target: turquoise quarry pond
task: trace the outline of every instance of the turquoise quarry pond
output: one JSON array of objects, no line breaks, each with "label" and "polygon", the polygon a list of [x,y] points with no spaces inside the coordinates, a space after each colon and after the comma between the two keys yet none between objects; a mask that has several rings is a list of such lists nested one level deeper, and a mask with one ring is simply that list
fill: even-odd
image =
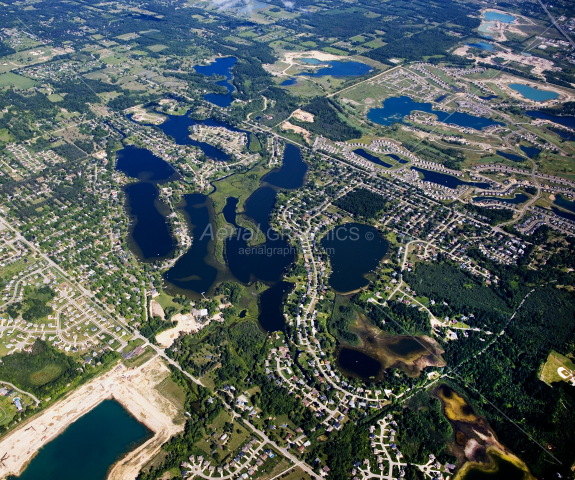
[{"label": "turquoise quarry pond", "polygon": [[497,12],[491,11],[487,11],[489,12],[485,12],[483,16],[485,20],[490,21],[499,21],[499,22],[508,24],[512,23],[517,19],[514,16]]},{"label": "turquoise quarry pond", "polygon": [[152,432],[134,418],[115,400],[106,400],[73,423],[61,434],[42,448],[19,477],[9,477],[9,480],[77,480],[105,480],[111,466],[126,454],[145,442],[152,436]]},{"label": "turquoise quarry pond", "polygon": [[492,125],[503,125],[503,124],[484,117],[479,117],[460,112],[449,113],[438,110],[433,110],[433,103],[422,103],[413,101],[410,97],[404,96],[387,98],[383,103],[383,108],[371,108],[366,117],[370,120],[381,125],[389,126],[396,122],[405,123],[404,118],[415,111],[420,111],[437,116],[439,121],[454,124],[463,127],[470,127],[479,130]]},{"label": "turquoise quarry pond", "polygon": [[559,94],[553,91],[543,90],[531,87],[527,85],[521,84],[509,84],[509,87],[519,93],[524,97],[531,100],[540,102],[552,99],[555,99],[559,97]]}]

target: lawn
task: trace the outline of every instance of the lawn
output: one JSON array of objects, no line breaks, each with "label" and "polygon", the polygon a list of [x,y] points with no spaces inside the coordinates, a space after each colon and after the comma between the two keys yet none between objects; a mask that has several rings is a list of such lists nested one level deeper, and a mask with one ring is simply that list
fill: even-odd
[{"label": "lawn", "polygon": [[8,86],[14,86],[19,88],[26,89],[33,87],[37,84],[34,80],[28,78],[11,72],[0,74],[0,88]]},{"label": "lawn", "polygon": [[62,372],[62,368],[61,365],[55,363],[51,363],[46,365],[42,368],[35,372],[30,374],[29,381],[34,385],[40,386],[50,382],[60,376]]},{"label": "lawn", "polygon": [[186,394],[182,387],[178,385],[169,377],[168,377],[155,387],[159,393],[172,403],[178,410],[183,412],[186,399]]},{"label": "lawn", "polygon": [[551,351],[540,373],[540,379],[547,384],[550,385],[555,382],[564,381],[557,372],[558,368],[562,366],[569,370],[575,371],[575,365],[572,360],[554,351]]},{"label": "lawn", "polygon": [[63,97],[61,95],[57,94],[52,94],[47,96],[48,100],[54,103],[63,101]]},{"label": "lawn", "polygon": [[156,45],[152,45],[148,47],[147,47],[150,51],[155,52],[159,52],[169,47],[165,46],[167,45],[157,44]]}]

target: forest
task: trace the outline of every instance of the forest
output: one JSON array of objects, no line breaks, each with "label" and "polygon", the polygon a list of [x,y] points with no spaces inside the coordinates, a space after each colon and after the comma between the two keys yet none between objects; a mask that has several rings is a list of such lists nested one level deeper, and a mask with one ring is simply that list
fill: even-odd
[{"label": "forest", "polygon": [[355,216],[362,217],[367,220],[376,218],[385,208],[388,203],[384,197],[378,194],[364,188],[361,188],[350,192],[333,203],[333,204]]},{"label": "forest", "polygon": [[319,97],[301,108],[306,111],[314,115],[314,122],[306,122],[300,121],[293,117],[289,121],[300,126],[313,133],[324,136],[335,141],[344,141],[362,137],[362,133],[358,128],[351,126],[342,119],[339,114],[343,116],[343,112],[339,106],[334,102],[324,97]]}]

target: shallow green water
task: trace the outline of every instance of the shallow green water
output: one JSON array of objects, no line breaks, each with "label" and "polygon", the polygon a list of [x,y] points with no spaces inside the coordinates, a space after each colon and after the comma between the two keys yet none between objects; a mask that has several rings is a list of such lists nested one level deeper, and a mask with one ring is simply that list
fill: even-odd
[{"label": "shallow green water", "polygon": [[128,413],[121,404],[113,400],[105,400],[95,408],[70,425],[63,433],[44,446],[33,459],[20,477],[9,477],[9,480],[105,480],[109,469],[116,461],[151,437],[152,432]]}]

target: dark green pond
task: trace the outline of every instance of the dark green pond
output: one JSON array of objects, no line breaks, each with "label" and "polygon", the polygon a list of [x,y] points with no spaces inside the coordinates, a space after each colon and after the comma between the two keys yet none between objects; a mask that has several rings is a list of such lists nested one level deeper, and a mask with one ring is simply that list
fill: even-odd
[{"label": "dark green pond", "polygon": [[21,476],[8,478],[11,480],[106,480],[109,468],[126,454],[145,442],[152,436],[152,432],[128,413],[121,404],[113,400],[106,400],[73,423],[60,435],[44,446],[32,460]]},{"label": "dark green pond", "polygon": [[426,349],[421,342],[411,337],[405,337],[394,343],[390,343],[386,346],[390,351],[396,354],[396,355],[407,356],[411,354],[425,351]]}]

